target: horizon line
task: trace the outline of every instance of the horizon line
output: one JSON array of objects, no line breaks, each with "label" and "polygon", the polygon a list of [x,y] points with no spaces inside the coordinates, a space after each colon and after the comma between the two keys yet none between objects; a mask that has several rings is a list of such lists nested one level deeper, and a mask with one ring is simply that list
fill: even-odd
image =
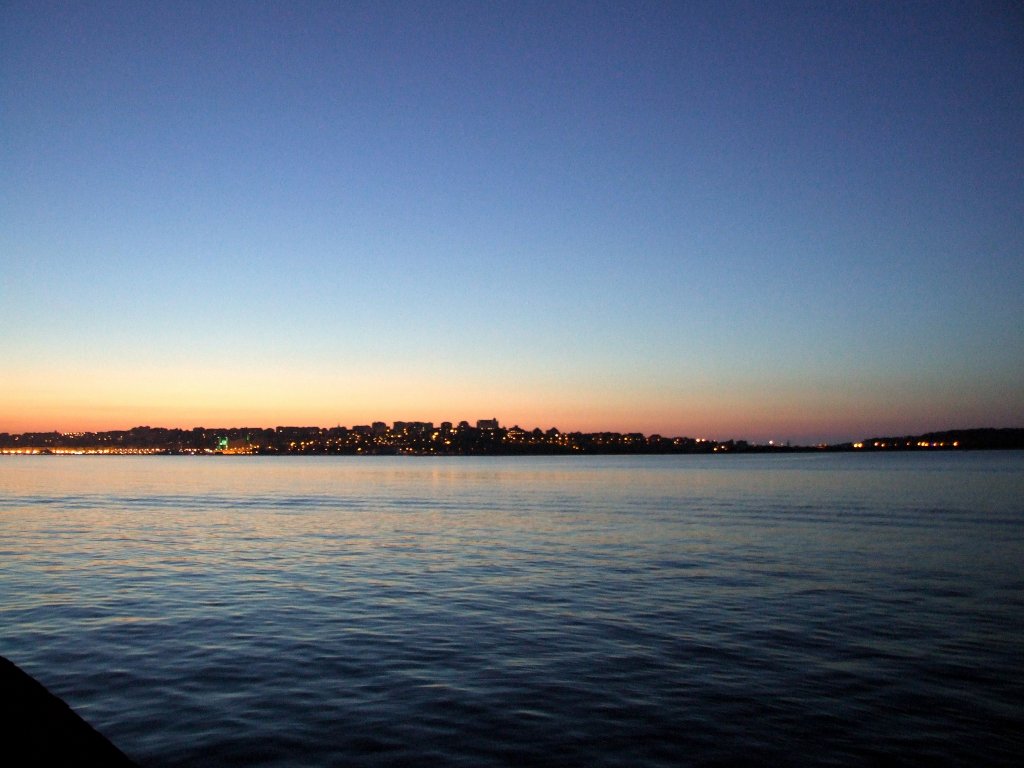
[{"label": "horizon line", "polygon": [[[379,433],[382,425],[385,432],[396,432],[408,427],[423,429],[467,428],[471,429],[518,430],[529,433],[539,430],[543,433],[556,432],[560,434],[597,435],[602,434],[639,435],[646,439],[657,437],[667,440],[692,440],[697,442],[718,443],[730,442],[772,446],[789,446],[794,442],[790,440],[769,440],[763,443],[732,437],[722,440],[715,437],[693,437],[689,435],[667,435],[657,432],[628,431],[607,429],[591,430],[563,430],[554,425],[546,429],[538,426],[526,428],[518,424],[502,425],[497,418],[476,420],[476,425],[465,419],[455,422],[446,420],[441,422],[411,420],[375,421],[365,424],[326,426],[311,424],[279,424],[272,427],[255,425],[221,426],[207,427],[201,424],[190,427],[175,426],[171,427],[140,424],[127,428],[64,431],[57,429],[14,432],[0,430],[0,434],[14,436],[55,434],[64,437],[70,437],[142,430],[157,430],[191,432],[198,430],[209,431],[237,431],[250,429],[263,431],[294,430],[323,430],[342,429],[348,431],[370,430]],[[1004,426],[997,427],[986,426],[982,427],[956,427],[928,430],[903,434],[878,432],[860,439],[906,438],[964,432],[1020,430],[1024,427]],[[833,442],[797,443],[808,447],[839,446],[859,442],[854,438]]]}]

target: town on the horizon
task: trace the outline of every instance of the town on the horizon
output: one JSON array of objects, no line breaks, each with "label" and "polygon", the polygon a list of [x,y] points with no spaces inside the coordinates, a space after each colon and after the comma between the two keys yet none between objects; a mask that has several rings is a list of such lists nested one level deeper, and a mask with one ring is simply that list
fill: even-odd
[{"label": "town on the horizon", "polygon": [[701,437],[665,437],[658,434],[607,432],[563,432],[554,427],[544,430],[501,426],[497,418],[476,420],[474,427],[468,421],[448,422],[395,421],[390,425],[381,421],[350,427],[304,427],[300,426],[207,428],[200,426],[189,429],[140,426],[129,429],[92,432],[52,432],[0,433],[0,454],[132,454],[271,455],[454,455],[656,454],[766,453],[771,452],[1024,449],[1024,428],[977,428],[892,437],[877,437],[837,444],[793,445],[772,441],[762,444],[736,439],[720,440]]}]

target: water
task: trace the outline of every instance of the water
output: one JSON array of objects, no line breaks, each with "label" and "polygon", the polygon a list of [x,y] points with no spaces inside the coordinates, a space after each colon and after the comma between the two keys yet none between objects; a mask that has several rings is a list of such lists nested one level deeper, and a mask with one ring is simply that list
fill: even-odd
[{"label": "water", "polygon": [[37,677],[144,766],[514,765],[661,766],[723,762],[845,764],[896,758],[907,764],[1011,764],[1024,750],[1024,453],[516,458],[162,457],[4,457],[0,462],[0,652]]}]

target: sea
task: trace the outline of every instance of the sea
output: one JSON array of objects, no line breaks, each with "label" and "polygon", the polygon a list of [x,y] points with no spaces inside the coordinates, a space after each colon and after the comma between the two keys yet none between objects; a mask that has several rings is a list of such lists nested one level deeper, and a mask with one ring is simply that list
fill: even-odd
[{"label": "sea", "polygon": [[40,681],[142,766],[429,766],[932,765],[1012,765],[1024,756],[1024,451],[678,456],[512,457],[0,456],[0,652]]}]

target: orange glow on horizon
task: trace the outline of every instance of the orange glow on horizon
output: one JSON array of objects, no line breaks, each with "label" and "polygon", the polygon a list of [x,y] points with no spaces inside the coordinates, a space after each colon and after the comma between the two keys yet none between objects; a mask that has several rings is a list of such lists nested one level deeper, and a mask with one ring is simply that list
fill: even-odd
[{"label": "orange glow on horizon", "polygon": [[[49,371],[31,376],[8,375],[0,381],[0,432],[105,431],[147,426],[190,429],[194,427],[354,426],[379,421],[407,420],[454,423],[496,417],[503,426],[587,432],[637,432],[657,435],[802,443],[843,442],[883,434],[911,434],[965,425],[987,425],[995,421],[982,402],[919,400],[908,387],[850,390],[837,386],[797,386],[791,383],[694,381],[672,389],[645,386],[629,381],[590,380],[575,374],[571,380],[539,376],[491,379],[476,374],[459,379],[433,371],[412,378],[398,368],[368,373],[269,370],[258,376],[249,371],[161,369],[106,371]],[[1009,413],[994,425],[1007,426],[1016,421]]]}]

